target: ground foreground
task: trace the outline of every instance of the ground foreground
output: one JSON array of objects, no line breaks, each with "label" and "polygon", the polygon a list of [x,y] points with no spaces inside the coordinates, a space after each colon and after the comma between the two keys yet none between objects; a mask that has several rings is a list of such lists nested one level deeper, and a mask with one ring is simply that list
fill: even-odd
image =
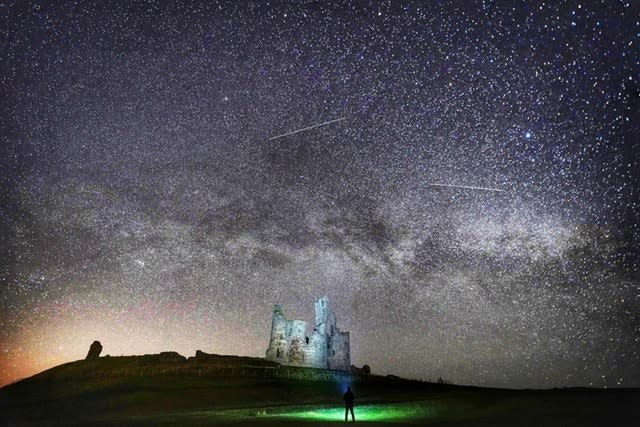
[{"label": "ground foreground", "polygon": [[[637,408],[634,415],[631,401],[611,402],[622,396],[613,397],[603,405],[603,396],[567,395],[550,394],[546,396],[530,394],[516,397],[494,396],[489,403],[486,397],[465,393],[459,394],[454,392],[445,396],[435,396],[431,400],[408,402],[365,404],[356,407],[356,422],[370,426],[396,425],[463,426],[639,426],[640,418]],[[200,426],[292,426],[296,425],[313,426],[325,426],[344,423],[344,409],[338,405],[330,406],[320,404],[277,407],[190,411],[142,416],[113,416],[100,420],[92,420],[92,425],[163,426],[195,425]]]},{"label": "ground foreground", "polygon": [[357,395],[356,421],[370,426],[393,425],[470,426],[640,426],[640,390],[610,390],[572,389],[537,391],[487,389],[434,384],[368,375],[349,378],[311,373],[314,380],[287,377],[292,373],[264,376],[256,369],[242,370],[240,366],[258,366],[261,362],[244,359],[210,360],[200,366],[225,365],[225,371],[210,369],[193,369],[194,364],[136,358],[92,361],[80,361],[58,367],[0,390],[0,426],[209,426],[324,426],[344,422],[344,410],[341,404],[341,395],[349,383]]}]

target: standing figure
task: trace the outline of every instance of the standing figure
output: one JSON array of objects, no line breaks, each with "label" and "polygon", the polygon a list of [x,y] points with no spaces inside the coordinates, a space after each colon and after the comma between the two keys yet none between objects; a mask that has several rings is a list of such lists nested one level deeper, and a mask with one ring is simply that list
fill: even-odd
[{"label": "standing figure", "polygon": [[355,423],[355,418],[353,409],[354,403],[354,395],[349,386],[347,390],[344,395],[343,398],[345,402],[345,422],[349,421],[348,420],[348,416],[349,412],[350,411],[353,423],[354,421]]}]

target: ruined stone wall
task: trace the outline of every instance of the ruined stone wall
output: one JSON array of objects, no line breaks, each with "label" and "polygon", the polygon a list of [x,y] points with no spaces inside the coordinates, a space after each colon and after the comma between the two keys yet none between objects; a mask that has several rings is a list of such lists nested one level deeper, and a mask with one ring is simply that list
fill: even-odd
[{"label": "ruined stone wall", "polygon": [[326,322],[328,317],[328,312],[329,308],[326,298],[319,298],[315,303],[315,319],[316,331],[320,333],[321,335],[325,335],[327,332]]},{"label": "ruined stone wall", "polygon": [[315,303],[315,323],[312,333],[308,328],[308,322],[300,320],[288,320],[284,315],[280,306],[274,306],[270,343],[266,353],[266,359],[290,366],[311,367],[325,369],[350,370],[349,333],[340,332],[337,326],[335,314],[330,309],[327,297],[317,299]]},{"label": "ruined stone wall", "polygon": [[327,340],[325,335],[323,335],[316,331],[312,335],[310,338],[310,342],[307,348],[307,353],[310,367],[325,367],[327,364],[326,352]]},{"label": "ruined stone wall", "polygon": [[282,363],[286,362],[286,358],[289,348],[289,341],[287,336],[289,329],[289,323],[284,315],[280,306],[276,305],[273,311],[271,334],[269,347],[266,354],[266,359]]},{"label": "ruined stone wall", "polygon": [[349,382],[358,375],[351,372],[339,371],[333,371],[294,366],[284,366],[257,358],[208,354],[198,350],[195,357],[186,358],[174,352],[166,352],[159,354],[139,356],[120,356],[116,357],[106,356],[91,360],[81,360],[65,364],[39,374],[49,381],[53,378],[68,381],[78,381],[84,378],[117,379],[133,377],[266,377],[296,379],[312,381],[336,381]]},{"label": "ruined stone wall", "polygon": [[306,345],[307,337],[306,333],[307,327],[307,322],[300,320],[290,320],[288,326],[288,337],[289,343],[287,355],[287,364],[298,366],[306,366]]},{"label": "ruined stone wall", "polygon": [[337,333],[331,338],[331,344],[328,350],[328,368],[334,370],[350,370],[350,347],[349,332],[341,332],[337,329]]}]

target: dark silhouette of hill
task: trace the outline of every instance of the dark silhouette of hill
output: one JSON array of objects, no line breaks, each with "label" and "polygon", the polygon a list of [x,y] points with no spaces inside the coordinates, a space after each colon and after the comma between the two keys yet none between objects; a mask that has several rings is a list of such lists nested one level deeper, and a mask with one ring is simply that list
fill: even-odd
[{"label": "dark silhouette of hill", "polygon": [[[410,413],[403,422],[421,424],[429,417],[429,425],[640,425],[640,390],[622,390],[567,389],[542,391],[490,389],[414,381],[391,376],[370,375],[357,370],[353,373],[307,368],[287,367],[259,358],[213,355],[197,352],[195,357],[186,358],[173,351],[155,355],[110,357],[77,361],[58,366],[0,389],[0,425],[237,425],[295,425],[276,415],[298,409],[340,407],[343,390],[350,384],[356,395],[356,416],[374,412],[372,408],[395,409],[395,426],[399,411],[414,412],[416,418],[412,421]],[[368,425],[383,425],[386,417],[382,416]],[[305,421],[311,425],[321,422],[312,418]],[[406,402],[415,402],[411,408],[407,409]]]}]

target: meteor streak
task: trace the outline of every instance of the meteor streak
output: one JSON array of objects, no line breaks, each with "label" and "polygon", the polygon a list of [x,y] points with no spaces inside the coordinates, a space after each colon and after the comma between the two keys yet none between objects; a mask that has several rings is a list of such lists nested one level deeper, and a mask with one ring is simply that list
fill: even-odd
[{"label": "meteor streak", "polygon": [[498,192],[503,192],[506,190],[494,188],[481,187],[471,186],[460,185],[442,184],[428,184],[431,186],[445,187],[460,188],[475,190],[489,191]]},{"label": "meteor streak", "polygon": [[333,123],[341,121],[346,119],[346,117],[342,117],[342,118],[332,120],[325,122],[300,129],[296,130],[283,134],[269,138],[268,141],[274,140],[283,137],[295,134],[301,132],[309,130],[315,128],[327,125]]}]

